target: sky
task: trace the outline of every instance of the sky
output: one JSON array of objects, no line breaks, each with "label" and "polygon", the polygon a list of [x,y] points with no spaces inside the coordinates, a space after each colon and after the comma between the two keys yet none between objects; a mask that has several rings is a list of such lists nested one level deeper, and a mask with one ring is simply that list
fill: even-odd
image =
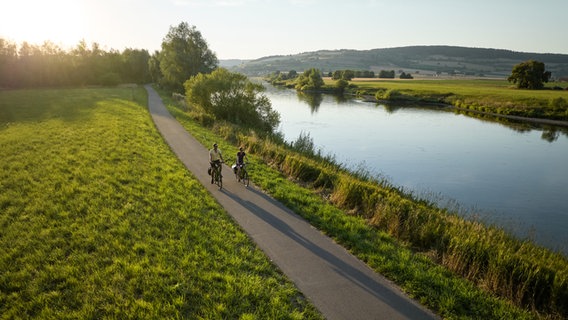
[{"label": "sky", "polygon": [[0,37],[20,45],[23,41],[39,45],[48,40],[67,50],[77,46],[82,39],[88,44],[97,43],[104,50],[145,49],[152,53],[161,48],[162,41],[170,29],[184,22],[196,28],[219,59],[254,59],[275,55],[287,55],[320,50],[356,49],[363,50],[418,45],[443,45],[503,49],[524,52],[568,54],[568,35],[565,21],[568,10],[567,0],[355,0],[116,0],[1,0]]}]

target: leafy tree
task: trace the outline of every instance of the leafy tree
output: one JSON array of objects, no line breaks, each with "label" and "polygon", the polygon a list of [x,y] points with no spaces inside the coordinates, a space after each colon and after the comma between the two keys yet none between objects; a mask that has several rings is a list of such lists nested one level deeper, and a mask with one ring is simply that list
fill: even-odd
[{"label": "leafy tree", "polygon": [[162,75],[160,67],[160,51],[155,51],[150,57],[148,61],[148,70],[151,78],[153,82],[158,84],[162,83]]},{"label": "leafy tree", "polygon": [[149,66],[148,62],[150,58],[150,56],[147,50],[140,50],[132,49],[128,48],[123,51],[121,55],[123,80],[130,82],[145,83],[150,81],[151,79],[149,71]]},{"label": "leafy tree", "polygon": [[400,79],[413,79],[413,77],[409,72],[408,74],[404,72],[403,71],[400,75]]},{"label": "leafy tree", "polygon": [[139,50],[127,49],[122,53],[115,50],[107,51],[102,50],[98,44],[94,43],[90,46],[83,40],[74,48],[67,52],[50,41],[45,41],[41,46],[23,42],[19,47],[15,44],[0,38],[0,87],[24,88],[31,87],[82,85],[114,85],[124,81],[140,83],[145,83],[149,81],[149,68],[147,50]]},{"label": "leafy tree", "polygon": [[508,81],[516,84],[518,88],[527,89],[540,89],[544,87],[544,83],[548,82],[551,76],[551,72],[545,71],[545,67],[544,63],[533,60],[529,60],[516,65],[512,68],[512,74],[508,77]]},{"label": "leafy tree", "polygon": [[280,115],[272,107],[270,101],[262,92],[265,88],[260,84],[251,82],[246,76],[238,73],[232,73],[222,67],[209,74],[205,74],[201,73],[192,77],[185,82],[186,97],[188,104],[200,107],[207,113],[211,114],[217,119],[221,119],[229,121],[236,124],[258,129],[266,133],[273,133],[280,121]]},{"label": "leafy tree", "polygon": [[337,80],[342,79],[342,72],[343,74],[342,70],[335,70],[332,74],[331,76],[332,80]]},{"label": "leafy tree", "polygon": [[17,48],[16,44],[10,41],[0,38],[0,87],[5,87],[14,86],[15,82],[14,76],[16,72],[17,64],[18,61]]},{"label": "leafy tree", "polygon": [[307,70],[302,74],[297,79],[295,88],[300,91],[319,90],[323,86],[324,82],[322,78],[321,73],[318,69],[314,68],[310,68],[312,69]]},{"label": "leafy tree", "polygon": [[342,79],[345,80],[349,81],[353,79],[355,76],[355,72],[352,70],[344,70],[342,74]]},{"label": "leafy tree", "polygon": [[390,78],[394,79],[395,77],[395,71],[393,70],[390,71],[382,70],[379,73],[379,78]]},{"label": "leafy tree", "polygon": [[215,69],[218,64],[218,60],[216,56],[208,47],[207,43],[195,26],[189,26],[187,22],[182,22],[176,27],[171,27],[168,33],[164,39],[161,46],[162,50],[159,56],[161,75],[162,73],[161,84],[175,91],[182,91],[184,82],[188,79],[200,73],[209,73]]},{"label": "leafy tree", "polygon": [[343,79],[338,79],[335,85],[335,86],[338,92],[342,93],[344,92],[346,87],[348,87],[349,83],[347,80]]},{"label": "leafy tree", "polygon": [[298,75],[297,71],[292,69],[292,71],[291,69],[288,73],[288,79],[293,79],[297,77]]}]

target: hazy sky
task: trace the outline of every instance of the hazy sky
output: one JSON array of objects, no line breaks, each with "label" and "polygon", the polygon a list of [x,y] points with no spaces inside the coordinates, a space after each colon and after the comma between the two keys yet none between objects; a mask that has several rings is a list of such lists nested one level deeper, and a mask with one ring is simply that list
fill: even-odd
[{"label": "hazy sky", "polygon": [[1,0],[0,21],[0,37],[19,43],[26,41],[37,45],[49,40],[66,49],[74,48],[82,38],[89,44],[96,42],[105,50],[126,48],[158,50],[170,27],[185,22],[197,28],[219,59],[254,59],[271,55],[284,55],[324,49],[355,49],[360,50],[415,45],[452,45],[472,47],[506,49],[515,51],[568,54],[568,0],[326,0]]}]

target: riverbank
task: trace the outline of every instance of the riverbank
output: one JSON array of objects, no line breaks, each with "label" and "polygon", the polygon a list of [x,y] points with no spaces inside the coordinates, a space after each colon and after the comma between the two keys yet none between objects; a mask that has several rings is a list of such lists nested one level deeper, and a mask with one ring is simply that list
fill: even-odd
[{"label": "riverbank", "polygon": [[[339,82],[328,78],[323,78],[324,84],[317,92],[350,95],[367,102],[381,103],[428,104],[439,106],[450,106],[456,110],[469,111],[479,114],[505,118],[512,120],[568,127],[568,88],[562,88],[560,83],[548,83],[543,90],[525,90],[512,87],[508,81],[495,79],[455,80],[442,79],[438,80],[410,79],[355,79],[339,86]],[[273,85],[291,88],[295,88],[295,79],[281,81],[270,81]]]},{"label": "riverbank", "polygon": [[[542,90],[524,90],[513,88],[506,80],[367,80],[351,81],[344,93],[363,98],[368,101],[376,101],[416,103],[429,103],[449,105],[458,110],[472,111],[480,114],[491,115],[510,119],[563,126],[568,126],[568,90],[557,90],[553,88],[559,88],[557,83],[552,83],[546,88]],[[335,86],[335,82],[327,78],[324,85],[329,88]]]},{"label": "riverbank", "polygon": [[[474,114],[490,116],[498,118],[503,118],[518,121],[557,126],[568,127],[568,120],[559,120],[538,118],[508,115],[476,110],[462,107],[457,107],[453,105],[445,103],[424,101],[419,101],[420,104],[425,105],[429,105],[435,107],[444,108],[474,113]],[[373,95],[363,95],[351,94],[355,99],[359,99],[364,102],[380,104],[390,104],[394,102],[398,105],[404,104],[415,105],[418,101],[415,99],[400,99],[392,100],[378,99]]]}]

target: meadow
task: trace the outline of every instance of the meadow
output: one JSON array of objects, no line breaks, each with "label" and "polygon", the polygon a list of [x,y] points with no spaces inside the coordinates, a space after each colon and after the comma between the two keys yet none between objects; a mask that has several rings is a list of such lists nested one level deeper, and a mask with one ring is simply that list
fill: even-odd
[{"label": "meadow", "polygon": [[[457,108],[468,110],[490,113],[507,116],[519,116],[524,117],[568,121],[568,90],[553,90],[553,88],[566,88],[566,83],[550,83],[546,85],[546,90],[527,90],[517,89],[505,80],[451,80],[445,79],[415,80],[357,79],[351,82],[348,92],[357,96],[372,98],[380,100],[440,103],[451,105]],[[332,88],[336,82],[326,78],[325,85]]]},{"label": "meadow", "polygon": [[320,314],[249,239],[175,156],[155,129],[147,109],[147,97],[144,88],[78,88],[74,89],[0,90],[0,246],[0,318],[85,319],[151,319],[166,318],[189,319],[321,319]]},{"label": "meadow", "polygon": [[250,157],[251,180],[257,185],[341,244],[374,269],[400,285],[407,293],[445,318],[452,319],[561,319],[566,317],[568,292],[568,265],[566,257],[525,241],[519,241],[502,230],[460,218],[457,214],[440,209],[428,202],[415,199],[383,181],[376,181],[364,172],[348,172],[328,159],[301,147],[310,143],[294,143],[298,148],[270,139],[261,139],[252,132],[217,121],[212,128],[202,126],[201,121],[208,123],[198,110],[176,104],[162,91],[162,96],[169,110],[188,131],[206,145],[225,140],[221,146],[226,153],[236,153],[238,145],[244,146]]}]

